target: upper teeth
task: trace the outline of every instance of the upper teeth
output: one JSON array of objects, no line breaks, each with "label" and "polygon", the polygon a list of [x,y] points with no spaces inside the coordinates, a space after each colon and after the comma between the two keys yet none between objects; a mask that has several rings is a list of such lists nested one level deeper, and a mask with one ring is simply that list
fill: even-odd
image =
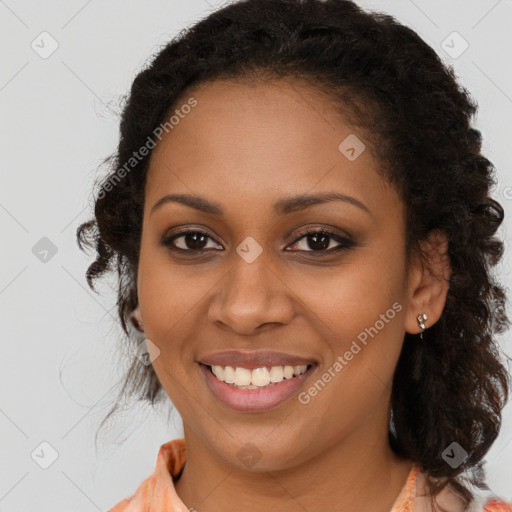
[{"label": "upper teeth", "polygon": [[284,379],[290,379],[305,372],[308,365],[288,366],[274,366],[269,369],[266,367],[256,368],[251,370],[246,368],[240,367],[234,368],[230,366],[223,367],[218,365],[214,365],[211,367],[214,375],[221,381],[238,386],[246,386],[250,385],[258,387],[262,387],[272,383],[280,382]]}]

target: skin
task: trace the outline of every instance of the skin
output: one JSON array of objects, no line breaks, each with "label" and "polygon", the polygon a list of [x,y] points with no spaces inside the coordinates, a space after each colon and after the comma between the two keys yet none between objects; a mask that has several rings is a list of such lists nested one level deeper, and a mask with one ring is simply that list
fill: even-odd
[{"label": "skin", "polygon": [[[164,389],[183,418],[188,460],[175,488],[185,505],[199,511],[218,512],[269,510],[292,511],[388,511],[404,485],[413,462],[395,457],[388,444],[391,383],[405,333],[421,333],[416,318],[422,311],[428,314],[427,328],[438,320],[445,304],[450,268],[445,256],[446,240],[440,232],[423,244],[429,258],[414,257],[406,267],[404,206],[397,192],[377,172],[379,164],[370,151],[370,141],[342,117],[324,95],[302,83],[289,80],[266,84],[220,81],[200,85],[188,91],[199,103],[165,136],[153,151],[145,191],[145,205],[137,286],[139,303],[134,316],[143,323],[145,334],[161,351],[152,364]],[[403,307],[306,406],[294,397],[272,410],[257,413],[237,412],[220,403],[210,392],[196,361],[213,350],[277,350],[318,360],[319,366],[302,391],[318,379],[367,327],[371,326],[397,302]],[[370,213],[347,202],[333,201],[284,215],[272,210],[275,201],[292,195],[334,191],[354,197],[366,205]],[[200,246],[210,251],[204,255],[180,254],[161,244],[161,239],[188,227],[201,230],[211,237]],[[183,204],[169,202],[150,213],[157,200],[169,193],[197,194],[219,204],[225,211],[223,216],[201,212]],[[345,231],[356,246],[328,254],[340,242],[327,238],[328,248],[317,251],[302,230],[323,228]],[[352,132],[368,147],[352,162],[338,150],[339,144]],[[264,250],[250,265],[237,254],[236,248],[250,235]],[[262,457],[249,468],[236,455],[249,440]],[[182,237],[174,242],[186,251],[195,248]]]}]

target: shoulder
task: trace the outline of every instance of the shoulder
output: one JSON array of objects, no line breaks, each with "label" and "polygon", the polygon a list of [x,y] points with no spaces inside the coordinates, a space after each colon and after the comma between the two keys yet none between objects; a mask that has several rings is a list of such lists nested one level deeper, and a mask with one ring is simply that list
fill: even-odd
[{"label": "shoulder", "polygon": [[185,463],[186,457],[185,442],[184,438],[179,438],[164,444],[160,448],[158,454],[155,468],[152,474],[141,483],[131,497],[125,498],[106,512],[123,512],[160,511],[164,510],[181,512],[186,509],[174,490],[173,478],[179,475]]},{"label": "shoulder", "polygon": [[489,498],[484,505],[484,512],[512,512],[512,503],[506,502],[498,498]]},{"label": "shoulder", "polygon": [[107,511],[108,512],[139,512],[143,510],[147,510],[147,506],[152,502],[155,485],[155,476],[153,474],[141,483],[136,490],[136,491],[131,497],[125,498]]},{"label": "shoulder", "polygon": [[[485,498],[477,492],[474,493],[474,498],[466,510],[464,508],[463,503],[458,494],[456,494],[451,486],[446,486],[439,494],[437,498],[437,503],[450,512],[512,512],[512,504],[501,499],[495,496]],[[415,512],[432,512],[426,490],[426,479],[424,473],[418,471],[416,481]]]},{"label": "shoulder", "polygon": [[128,505],[130,504],[131,498],[128,498],[124,499],[112,508],[108,509],[108,511],[106,512],[125,512]]}]

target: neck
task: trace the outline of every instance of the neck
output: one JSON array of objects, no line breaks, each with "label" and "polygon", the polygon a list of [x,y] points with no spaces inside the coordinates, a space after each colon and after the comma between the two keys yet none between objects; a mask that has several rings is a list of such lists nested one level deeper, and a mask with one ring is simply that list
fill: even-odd
[{"label": "neck", "polygon": [[288,512],[303,510],[317,512],[328,510],[350,512],[389,512],[405,483],[413,463],[397,457],[389,447],[387,432],[377,438],[370,427],[359,429],[322,452],[296,466],[277,471],[259,472],[244,469],[231,465],[217,455],[186,424],[184,429],[187,449],[187,462],[180,478],[175,484],[176,492],[189,510],[207,510],[211,512],[237,512],[241,509],[250,512],[264,509]]}]

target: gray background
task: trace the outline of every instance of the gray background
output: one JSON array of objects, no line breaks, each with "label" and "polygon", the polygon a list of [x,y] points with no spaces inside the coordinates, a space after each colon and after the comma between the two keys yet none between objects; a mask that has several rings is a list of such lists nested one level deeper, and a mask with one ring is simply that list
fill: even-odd
[{"label": "gray background", "polygon": [[[102,295],[95,295],[86,285],[84,273],[92,258],[79,251],[74,240],[77,225],[90,217],[90,193],[93,180],[104,171],[97,169],[103,159],[116,148],[118,132],[118,101],[155,47],[223,3],[203,0],[176,1],[74,0],[43,2],[32,0],[0,0],[0,170],[2,177],[0,200],[1,263],[0,268],[0,316],[2,332],[2,356],[0,360],[0,511],[16,512],[33,510],[58,512],[107,510],[123,498],[133,494],[140,482],[152,472],[160,445],[183,434],[181,422],[175,410],[169,421],[166,414],[136,407],[120,417],[96,452],[93,441],[96,429],[114,399],[121,374],[117,349],[120,328],[116,326],[115,297],[112,286],[99,286]],[[494,194],[506,209],[506,224],[500,232],[506,239],[507,252],[498,277],[509,287],[511,281],[509,228],[512,214],[512,190],[510,124],[512,109],[512,75],[510,64],[512,49],[512,0],[433,1],[420,0],[360,1],[360,5],[390,13],[417,31],[449,63],[480,105],[476,125],[484,134],[484,153],[497,166],[499,181]],[[507,405],[502,431],[487,458],[490,487],[503,497],[512,500],[512,405]],[[49,469],[42,469],[34,460],[50,462],[51,449],[39,443],[48,442],[59,454]],[[38,36],[46,30],[59,46],[47,59],[39,54],[52,48],[49,36]],[[36,254],[50,243],[42,237],[47,237],[58,251],[54,255]],[[502,336],[502,349],[512,356],[511,335]],[[38,54],[30,44],[39,45]],[[462,54],[465,39],[469,46]]]}]

